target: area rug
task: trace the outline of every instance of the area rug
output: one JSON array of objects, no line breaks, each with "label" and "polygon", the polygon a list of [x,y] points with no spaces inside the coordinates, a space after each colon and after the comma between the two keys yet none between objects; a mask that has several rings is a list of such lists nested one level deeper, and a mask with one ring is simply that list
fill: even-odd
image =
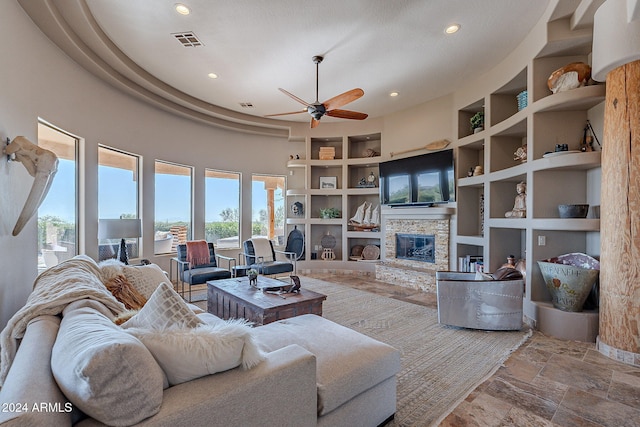
[{"label": "area rug", "polygon": [[[328,295],[323,307],[323,317],[393,346],[401,352],[402,369],[397,378],[397,412],[395,418],[388,426],[428,426],[437,425],[472,391],[494,373],[502,364],[531,334],[530,330],[510,332],[500,331],[479,331],[441,325],[437,323],[437,310],[389,298],[316,279],[301,277],[302,287]],[[206,302],[199,302],[198,305],[206,309]]]}]

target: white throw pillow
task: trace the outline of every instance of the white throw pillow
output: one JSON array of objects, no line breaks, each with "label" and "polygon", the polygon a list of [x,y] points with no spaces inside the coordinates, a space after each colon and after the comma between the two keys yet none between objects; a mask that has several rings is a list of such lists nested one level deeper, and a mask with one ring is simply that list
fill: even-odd
[{"label": "white throw pillow", "polygon": [[136,266],[124,266],[122,269],[122,273],[127,279],[145,298],[149,299],[160,283],[169,282],[169,279],[160,267],[155,264],[148,264],[150,265]]},{"label": "white throw pillow", "polygon": [[264,356],[253,341],[251,324],[244,319],[224,321],[212,315],[194,314],[180,296],[166,283],[162,283],[151,296],[149,300],[138,313],[122,325],[125,330],[138,338],[150,351],[166,375],[170,385],[174,385],[207,375],[234,368],[241,365],[248,370],[263,360]]},{"label": "white throw pillow", "polygon": [[166,374],[170,386],[175,385],[208,375],[232,369],[242,364],[243,368],[248,369],[256,365],[265,358],[252,339],[251,328],[245,320],[233,320],[201,325],[195,328],[172,328],[164,330],[152,330],[136,328],[126,330],[137,337],[147,347]]},{"label": "white throw pillow", "polygon": [[193,328],[203,323],[187,305],[185,301],[175,291],[172,286],[164,282],[160,284],[137,314],[123,324],[122,328],[138,328],[162,330],[173,327],[182,328]]},{"label": "white throw pillow", "polygon": [[104,424],[116,426],[133,425],[157,413],[162,405],[164,374],[148,349],[136,338],[125,332],[100,311],[100,303],[89,300],[81,300],[71,304],[65,309],[56,340],[52,350],[51,367],[53,375],[59,387],[72,404],[88,415]]}]

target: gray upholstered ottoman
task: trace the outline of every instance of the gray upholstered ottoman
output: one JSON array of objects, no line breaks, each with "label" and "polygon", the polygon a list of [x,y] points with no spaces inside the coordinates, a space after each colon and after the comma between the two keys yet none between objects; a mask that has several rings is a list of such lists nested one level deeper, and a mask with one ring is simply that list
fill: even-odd
[{"label": "gray upholstered ottoman", "polygon": [[524,283],[523,279],[511,280],[475,280],[476,273],[437,271],[436,276],[438,312],[438,321],[442,324],[476,329],[493,330],[518,330],[522,328],[523,319],[522,300],[523,302]]},{"label": "gray upholstered ottoman", "polygon": [[337,426],[377,426],[394,415],[396,407],[396,375],[400,369],[400,354],[395,348],[316,315],[302,315],[255,328],[254,336],[263,350],[272,351],[293,344],[298,344],[315,355],[317,364],[318,410],[318,425]]}]

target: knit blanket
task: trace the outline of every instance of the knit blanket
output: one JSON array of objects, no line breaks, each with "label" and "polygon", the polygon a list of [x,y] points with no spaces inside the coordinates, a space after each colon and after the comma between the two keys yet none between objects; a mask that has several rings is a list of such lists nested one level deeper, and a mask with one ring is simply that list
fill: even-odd
[{"label": "knit blanket", "polygon": [[187,256],[187,261],[192,267],[195,266],[209,264],[210,262],[210,256],[208,243],[204,240],[199,240],[195,241],[190,241],[186,242]]},{"label": "knit blanket", "polygon": [[109,292],[103,283],[100,267],[90,257],[80,255],[44,271],[34,282],[34,288],[26,303],[9,321],[4,329],[0,334],[0,388],[3,385],[17,351],[19,341],[24,335],[29,322],[40,315],[59,315],[67,305],[74,301],[82,299],[91,299],[102,303],[115,314],[125,311],[125,307]]}]

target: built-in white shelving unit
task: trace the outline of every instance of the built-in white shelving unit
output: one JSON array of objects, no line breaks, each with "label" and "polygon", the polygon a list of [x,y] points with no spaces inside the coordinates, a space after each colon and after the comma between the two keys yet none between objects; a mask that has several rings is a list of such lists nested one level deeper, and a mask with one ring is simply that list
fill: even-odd
[{"label": "built-in white shelving unit", "polygon": [[[501,87],[490,88],[482,98],[457,108],[458,134],[455,143],[457,150],[457,198],[456,233],[452,239],[452,261],[463,255],[483,255],[486,271],[496,271],[510,255],[526,259],[525,314],[542,332],[556,314],[536,261],[571,252],[589,252],[590,235],[599,233],[599,220],[591,214],[586,219],[560,219],[557,204],[586,204],[600,188],[589,188],[588,174],[600,167],[600,151],[580,152],[580,142],[590,111],[603,102],[605,97],[605,85],[592,85],[554,94],[547,88],[546,81],[553,71],[569,63],[579,61],[588,62],[588,55],[584,54],[532,58],[529,64]],[[517,185],[520,181],[527,184],[527,218],[505,218],[505,213],[513,208]],[[575,328],[590,328],[597,323],[597,311],[580,313],[562,313],[563,321],[575,322]],[[485,112],[484,130],[472,134],[468,120],[478,111]],[[556,144],[564,143],[578,152],[544,157],[545,153],[553,152]],[[517,95],[526,90],[528,94],[528,106],[518,110]],[[514,160],[514,154],[519,147],[526,147],[527,161]],[[466,173],[477,165],[484,166],[484,175],[468,177]]]},{"label": "built-in white shelving unit", "polygon": [[[374,272],[375,266],[374,262],[356,261],[350,258],[352,248],[356,245],[381,245],[381,233],[377,231],[356,231],[347,222],[355,214],[357,207],[366,201],[375,206],[379,204],[378,172],[381,148],[381,133],[362,135],[350,135],[306,138],[304,158],[290,160],[287,165],[289,169],[288,188],[286,194],[289,211],[287,219],[287,232],[296,227],[305,233],[305,259],[298,262],[298,268],[303,270],[338,269]],[[335,237],[336,244],[334,248],[335,260],[322,260],[322,238],[328,235]],[[335,208],[341,210],[341,217],[336,219],[320,219],[320,209]],[[321,147],[333,147],[335,151],[335,158],[331,160],[321,160],[319,155]],[[336,189],[320,188],[320,177],[336,177]],[[362,187],[360,181],[367,178],[372,172],[376,178],[374,187]],[[302,215],[294,215],[289,207],[296,202],[303,203],[304,211]]]}]

